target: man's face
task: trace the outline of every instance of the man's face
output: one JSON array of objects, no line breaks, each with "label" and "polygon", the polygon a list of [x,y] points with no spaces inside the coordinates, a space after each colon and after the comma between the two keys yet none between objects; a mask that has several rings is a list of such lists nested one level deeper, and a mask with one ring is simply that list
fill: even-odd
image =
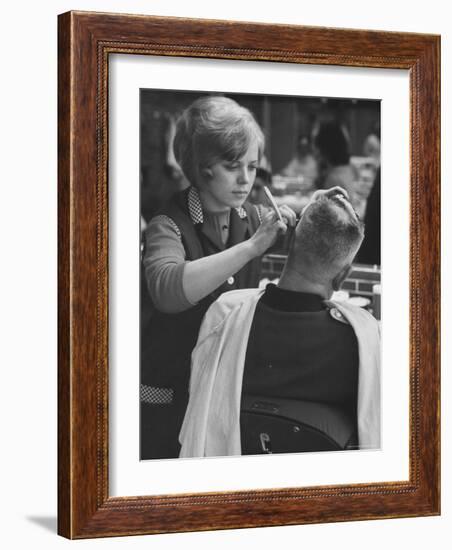
[{"label": "man's face", "polygon": [[338,186],[325,190],[319,190],[314,192],[310,200],[303,210],[301,217],[302,218],[309,208],[314,204],[319,201],[329,200],[348,216],[347,217],[351,220],[359,222],[359,217],[350,202],[348,194],[346,190]]}]

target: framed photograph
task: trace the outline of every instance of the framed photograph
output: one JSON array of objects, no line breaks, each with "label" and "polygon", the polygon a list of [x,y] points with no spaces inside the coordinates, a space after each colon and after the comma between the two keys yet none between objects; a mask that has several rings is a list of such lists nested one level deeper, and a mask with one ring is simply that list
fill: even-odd
[{"label": "framed photograph", "polygon": [[433,515],[440,514],[439,235],[440,204],[439,75],[440,37],[429,35],[80,12],[59,15],[59,163],[58,167],[59,225],[59,429],[59,534],[69,538],[81,538]]}]

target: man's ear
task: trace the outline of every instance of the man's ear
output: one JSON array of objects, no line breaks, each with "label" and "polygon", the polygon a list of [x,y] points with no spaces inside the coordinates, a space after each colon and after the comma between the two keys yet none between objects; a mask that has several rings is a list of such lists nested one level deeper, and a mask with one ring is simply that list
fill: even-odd
[{"label": "man's ear", "polygon": [[338,291],[340,288],[345,279],[347,278],[350,273],[352,269],[352,265],[348,264],[342,268],[340,272],[335,276],[332,282],[332,286],[334,291]]}]

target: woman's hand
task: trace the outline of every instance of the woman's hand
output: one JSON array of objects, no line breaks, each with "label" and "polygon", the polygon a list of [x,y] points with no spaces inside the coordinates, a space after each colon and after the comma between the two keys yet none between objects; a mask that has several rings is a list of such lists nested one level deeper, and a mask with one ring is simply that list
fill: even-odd
[{"label": "woman's hand", "polygon": [[269,210],[263,215],[261,224],[249,241],[253,248],[253,256],[259,256],[265,253],[268,248],[273,245],[277,237],[280,232],[285,233],[287,230],[287,225],[279,220],[277,215],[273,210]]},{"label": "woman's hand", "polygon": [[250,241],[253,246],[254,251],[254,255],[259,256],[263,254],[269,248],[273,245],[279,233],[286,233],[288,226],[296,226],[296,214],[288,205],[281,205],[279,209],[283,222],[279,221],[278,217],[272,208],[262,207],[260,208],[264,211],[261,224],[255,234],[251,237]]},{"label": "woman's hand", "polygon": [[[221,252],[192,261],[185,262],[182,282],[184,293],[189,303],[195,304],[221,285],[228,277],[233,276],[251,260],[256,257],[261,256],[275,241],[279,233],[288,231],[286,223],[280,221],[272,208],[262,214],[262,222],[254,235],[249,239]],[[283,219],[290,225],[295,225],[296,215],[287,205],[280,208]]]},{"label": "woman's hand", "polygon": [[296,214],[290,207],[286,205],[283,205],[279,207],[279,209],[282,217],[287,227],[288,226],[295,227],[297,219]]}]

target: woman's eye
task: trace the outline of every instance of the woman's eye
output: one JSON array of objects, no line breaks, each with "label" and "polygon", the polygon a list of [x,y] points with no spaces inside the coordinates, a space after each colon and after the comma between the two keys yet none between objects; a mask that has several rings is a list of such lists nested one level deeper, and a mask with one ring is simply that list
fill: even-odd
[{"label": "woman's eye", "polygon": [[[233,171],[242,169],[242,165],[240,163],[236,163],[232,162],[234,163],[225,163],[224,165],[227,170]],[[249,171],[255,171],[257,170],[257,166],[255,165],[249,165],[248,168]]]}]

